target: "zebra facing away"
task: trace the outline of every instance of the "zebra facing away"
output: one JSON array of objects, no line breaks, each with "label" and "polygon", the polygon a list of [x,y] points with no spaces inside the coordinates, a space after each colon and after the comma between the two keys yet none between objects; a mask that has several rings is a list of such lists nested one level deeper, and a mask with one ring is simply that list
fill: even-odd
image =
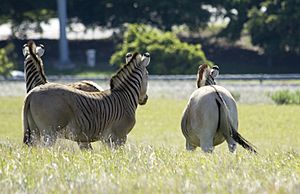
[{"label": "zebra facing away", "polygon": [[[46,76],[44,71],[43,62],[41,58],[44,53],[45,50],[43,45],[41,45],[41,44],[37,46],[34,42],[35,41],[28,41],[28,43],[23,45],[23,54],[25,58],[24,63],[25,80],[26,84],[26,89],[27,93],[32,89],[37,86],[47,83],[48,83]],[[95,82],[89,81],[84,80],[84,81],[77,82],[69,84],[67,84],[68,86],[73,87],[80,90],[89,91],[87,92],[103,91],[103,89],[97,84]]]},{"label": "zebra facing away", "polygon": [[30,92],[25,99],[23,110],[23,121],[24,137],[23,142],[28,145],[37,145],[40,141],[42,145],[49,146],[53,145],[57,138],[64,138],[76,141],[81,149],[91,149],[91,142],[101,140],[110,146],[121,145],[126,142],[127,136],[135,124],[135,113],[138,104],[143,105],[146,103],[148,98],[147,94],[148,73],[146,68],[150,61],[150,56],[147,52],[142,56],[139,54],[135,53],[129,62],[116,73],[110,80],[110,89],[100,92],[87,92],[74,89],[61,84],[53,83],[47,83],[34,88]]},{"label": "zebra facing away", "polygon": [[219,75],[219,67],[217,66],[216,65],[211,68],[207,65],[205,64],[201,64],[203,65],[200,65],[198,70],[197,77],[197,88],[200,88],[201,86],[210,85],[216,85],[216,83],[214,79]]},{"label": "zebra facing away", "polygon": [[198,89],[193,92],[190,98],[182,117],[181,124],[182,132],[186,139],[186,150],[195,150],[198,146],[205,152],[212,152],[215,146],[220,144],[226,140],[230,151],[234,152],[236,148],[236,143],[240,144],[246,149],[252,152],[257,153],[253,146],[238,133],[238,118],[236,102],[228,90],[221,86],[210,84],[215,82],[207,82],[207,80],[213,80],[213,76],[219,74],[205,65],[199,67],[197,83]]},{"label": "zebra facing away", "polygon": [[36,86],[47,83],[46,76],[44,72],[43,62],[41,58],[44,53],[44,46],[40,44],[37,47],[33,41],[29,41],[28,43],[23,45],[23,54],[25,58],[24,63],[24,71],[25,75],[26,89],[27,93]]}]

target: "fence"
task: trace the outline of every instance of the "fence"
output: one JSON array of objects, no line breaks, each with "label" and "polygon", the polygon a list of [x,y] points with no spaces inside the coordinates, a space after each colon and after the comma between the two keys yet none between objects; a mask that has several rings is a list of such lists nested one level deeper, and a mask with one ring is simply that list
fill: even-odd
[{"label": "fence", "polygon": [[[224,74],[219,76],[218,75],[217,80],[242,80],[240,81],[256,80],[262,82],[268,80],[300,80],[300,74]],[[48,80],[53,81],[61,80],[73,82],[74,81],[84,80],[99,81],[105,81],[110,79],[110,76],[100,76],[96,78],[71,76],[47,76]],[[196,75],[149,75],[149,79],[152,80],[160,80],[164,81],[173,80],[194,80],[196,79]],[[24,81],[24,77],[17,77],[13,78],[9,78],[5,79],[0,77],[0,81]]]}]

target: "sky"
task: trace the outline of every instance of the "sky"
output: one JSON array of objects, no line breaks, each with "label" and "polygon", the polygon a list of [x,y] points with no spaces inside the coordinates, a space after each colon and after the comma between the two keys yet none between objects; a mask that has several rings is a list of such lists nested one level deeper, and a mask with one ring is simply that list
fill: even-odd
[{"label": "sky", "polygon": [[[72,27],[75,31],[71,32],[67,29],[67,35],[68,39],[97,39],[106,38],[111,36],[113,32],[112,30],[105,30],[98,28],[94,30],[88,29],[90,30],[85,31],[85,27],[81,24],[77,24],[73,24]],[[54,18],[49,20],[49,24],[42,23],[43,33],[41,34],[32,32],[32,31],[28,32],[27,35],[29,39],[41,38],[50,39],[58,39],[59,35],[59,23],[57,18]],[[8,38],[11,34],[11,25],[9,24],[2,24],[4,25],[0,25],[0,40],[4,40]]]}]

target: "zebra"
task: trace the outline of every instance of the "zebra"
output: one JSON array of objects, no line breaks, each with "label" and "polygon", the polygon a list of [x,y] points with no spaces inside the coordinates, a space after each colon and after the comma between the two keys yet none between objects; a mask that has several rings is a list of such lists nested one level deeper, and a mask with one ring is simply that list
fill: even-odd
[{"label": "zebra", "polygon": [[[42,44],[37,45],[31,40],[27,42],[29,43],[23,45],[23,47],[22,51],[25,58],[24,63],[24,68],[26,87],[26,91],[27,93],[35,87],[41,85],[48,83],[44,70],[44,67],[43,62],[41,58],[46,50]],[[73,87],[77,89],[91,92],[98,91],[103,91],[103,90],[99,85],[94,82],[85,80],[82,81],[68,84],[67,83],[68,86]]]},{"label": "zebra", "polygon": [[200,65],[198,70],[197,77],[197,88],[200,88],[201,86],[208,85],[216,85],[215,79],[219,74],[219,67],[216,65],[214,65],[211,69],[207,64],[204,64]]},{"label": "zebra", "polygon": [[123,145],[126,141],[127,135],[135,125],[135,113],[138,105],[145,105],[148,99],[147,91],[148,75],[147,67],[150,61],[150,54],[146,52],[143,56],[135,52],[128,63],[117,71],[110,81],[110,89],[100,92],[88,92],[82,91],[56,83],[47,83],[34,88],[29,93],[25,98],[23,109],[23,123],[24,135],[23,142],[30,146],[36,145],[40,142],[45,146],[50,146],[54,144],[57,138],[64,138],[76,141],[81,149],[92,149],[91,142],[100,140],[112,147]]},{"label": "zebra", "polygon": [[34,42],[33,41],[29,41],[28,43],[23,45],[23,54],[25,58],[24,63],[24,68],[26,87],[26,91],[27,93],[32,89],[37,86],[40,85],[47,83],[47,81],[46,76],[44,71],[43,62],[41,59],[44,53],[44,46],[42,45],[36,46]]},{"label": "zebra", "polygon": [[236,143],[240,144],[243,147],[251,152],[256,153],[257,152],[253,145],[241,136],[238,132],[238,116],[236,102],[228,90],[221,86],[215,85],[214,76],[218,76],[218,68],[211,69],[206,65],[201,65],[198,70],[197,83],[198,89],[193,92],[185,109],[181,121],[181,126],[182,132],[186,140],[186,149],[191,151],[196,149],[199,145],[204,152],[212,152],[215,146],[220,144],[226,140],[230,152],[234,152],[236,148]]}]

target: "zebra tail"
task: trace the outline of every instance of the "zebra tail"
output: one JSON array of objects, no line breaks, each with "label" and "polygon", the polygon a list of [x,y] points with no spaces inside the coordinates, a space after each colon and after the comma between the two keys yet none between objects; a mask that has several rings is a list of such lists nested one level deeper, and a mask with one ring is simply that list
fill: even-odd
[{"label": "zebra tail", "polygon": [[257,154],[257,152],[253,145],[239,134],[233,127],[232,130],[232,138],[239,144],[244,148],[248,150],[253,153]]},{"label": "zebra tail", "polygon": [[23,139],[23,143],[29,146],[30,144],[31,146],[31,142],[30,135],[31,137],[31,132],[28,120],[28,118],[30,115],[30,95],[27,95],[27,96],[24,103],[23,110],[23,130],[24,134]]},{"label": "zebra tail", "polygon": [[250,151],[251,152],[256,154],[257,152],[253,145],[240,135],[236,129],[234,127],[232,119],[230,116],[228,108],[225,101],[224,100],[219,92],[216,90],[217,93],[219,98],[216,99],[217,104],[219,109],[219,119],[220,125],[224,131],[222,132],[223,134],[226,138],[230,136],[239,144],[244,148]]}]

